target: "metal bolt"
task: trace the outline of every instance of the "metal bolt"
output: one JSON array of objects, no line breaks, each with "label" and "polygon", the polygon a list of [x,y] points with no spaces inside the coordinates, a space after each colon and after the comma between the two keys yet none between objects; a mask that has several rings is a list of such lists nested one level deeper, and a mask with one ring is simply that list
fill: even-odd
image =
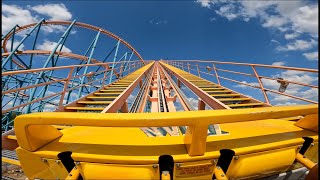
[{"label": "metal bolt", "polygon": [[221,169],[220,166],[216,166],[216,167],[219,171]]},{"label": "metal bolt", "polygon": [[216,164],[217,162],[217,160],[215,159],[211,161],[213,162],[211,163]]},{"label": "metal bolt", "polygon": [[58,165],[60,162],[59,160],[55,160],[55,161]]},{"label": "metal bolt", "polygon": [[221,174],[221,177],[224,177],[224,174]]},{"label": "metal bolt", "polygon": [[47,163],[47,160],[45,158],[41,158],[41,161],[45,163]]},{"label": "metal bolt", "polygon": [[72,174],[69,174],[69,176],[72,176]]},{"label": "metal bolt", "polygon": [[298,146],[297,149],[301,149],[302,147],[303,146]]},{"label": "metal bolt", "polygon": [[239,159],[239,156],[234,156],[234,159],[237,160]]},{"label": "metal bolt", "polygon": [[154,163],[153,168],[157,168],[158,166],[159,165],[155,164]]},{"label": "metal bolt", "polygon": [[75,165],[74,169],[76,170],[77,168]]},{"label": "metal bolt", "polygon": [[311,146],[314,146],[316,144],[312,143],[311,142]]},{"label": "metal bolt", "polygon": [[180,163],[176,163],[176,166],[179,167],[182,165]]},{"label": "metal bolt", "polygon": [[78,165],[81,163],[79,162],[74,163],[77,165]]}]

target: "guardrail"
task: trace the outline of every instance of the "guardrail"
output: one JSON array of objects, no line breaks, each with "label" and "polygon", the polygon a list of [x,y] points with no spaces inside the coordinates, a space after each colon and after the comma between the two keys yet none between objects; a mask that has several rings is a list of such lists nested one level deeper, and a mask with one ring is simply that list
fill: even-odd
[{"label": "guardrail", "polygon": [[[318,89],[318,85],[309,84],[302,82],[295,81],[284,79],[280,77],[278,78],[266,76],[259,75],[257,68],[264,68],[282,70],[311,73],[316,75],[318,78],[318,70],[316,69],[301,68],[293,67],[280,66],[259,64],[243,63],[231,62],[225,62],[206,60],[162,60],[166,63],[174,66],[199,76],[200,77],[206,75],[216,78],[214,80],[221,86],[221,80],[225,80],[250,87],[260,89],[266,103],[271,105],[267,92],[268,92],[288,97],[295,99],[304,101],[309,103],[318,104],[318,102],[313,100],[286,93],[268,88],[264,85],[263,80],[270,80],[279,83],[279,88],[283,84],[284,86],[288,86],[288,84],[292,84],[305,87],[311,88]],[[223,72],[231,74],[246,76],[255,78],[258,85],[251,84],[244,82],[239,81],[234,79],[219,75],[219,73]],[[251,68],[252,73],[242,72],[220,68],[221,67],[217,68],[217,65],[231,65],[239,67],[243,66]]]},{"label": "guardrail", "polygon": [[[60,112],[36,113],[18,116],[15,120],[15,125],[14,125],[16,136],[19,142],[19,146],[29,151],[35,151],[57,138],[63,135],[62,133],[52,126],[47,125],[63,125],[84,126],[107,127],[158,127],[181,126],[188,126],[188,130],[184,138],[184,143],[190,156],[194,156],[203,155],[206,150],[208,125],[213,124],[219,124],[252,121],[283,118],[297,116],[312,116],[318,114],[318,105],[300,105],[298,106],[266,107],[262,108],[239,109],[229,110],[188,111],[184,112],[166,113],[110,113],[106,114],[102,113],[86,113],[86,116],[81,115],[81,113],[77,113],[67,112],[69,113]],[[37,136],[40,134],[47,134],[47,137]],[[44,126],[43,128],[39,128],[39,126]]]},{"label": "guardrail", "polygon": [[[45,105],[49,105],[54,108],[60,108],[72,101],[71,96],[75,96],[74,100],[91,92],[92,92],[91,88],[98,89],[117,80],[119,78],[126,75],[143,66],[143,61],[133,61],[129,62],[125,61],[120,62],[115,62],[115,64],[121,64],[116,68],[111,68],[109,65],[114,63],[100,63],[53,67],[33,69],[28,70],[8,71],[2,73],[2,79],[3,83],[2,88],[2,103],[3,101],[2,112],[3,116],[2,121],[2,130],[6,131],[10,129],[9,127],[12,123],[14,118],[5,117],[7,113],[14,111],[26,113],[33,112],[39,112],[43,111]],[[42,82],[37,83],[34,76],[38,76],[41,72],[47,74],[52,71],[52,77],[43,76]],[[79,74],[74,71],[78,68],[87,68],[86,72]],[[103,68],[100,70],[91,72],[89,68]],[[126,69],[124,64],[128,63]],[[23,82],[24,79],[28,79],[27,81]],[[22,98],[22,97],[24,97],[24,102]]]}]

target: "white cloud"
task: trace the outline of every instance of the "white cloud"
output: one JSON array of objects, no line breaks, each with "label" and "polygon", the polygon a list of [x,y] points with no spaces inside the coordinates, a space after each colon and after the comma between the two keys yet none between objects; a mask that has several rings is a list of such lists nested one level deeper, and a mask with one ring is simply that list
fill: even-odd
[{"label": "white cloud", "polygon": [[43,32],[50,33],[54,32],[56,33],[61,32],[65,32],[67,28],[65,26],[61,25],[45,25],[47,26],[43,26],[41,29],[45,31]]},{"label": "white cloud", "polygon": [[[55,42],[53,42],[46,40],[41,44],[36,46],[37,49],[42,50],[50,50],[50,51],[54,49],[54,47],[58,44]],[[65,46],[64,45],[61,51],[64,52],[69,53],[73,52],[68,48]],[[57,51],[60,49],[61,45],[59,45]]]},{"label": "white cloud", "polygon": [[295,40],[294,42],[290,43],[285,46],[278,46],[277,49],[279,51],[291,51],[302,50],[306,50],[310,49],[316,45],[317,45],[317,42],[315,40],[311,39],[310,41],[300,40]]},{"label": "white cloud", "polygon": [[29,10],[27,10],[15,5],[9,5],[3,4],[2,7],[2,34],[4,34],[6,33],[16,25],[24,25],[36,22],[39,20],[34,16],[33,16]]},{"label": "white cloud", "polygon": [[264,27],[280,27],[286,24],[287,23],[288,23],[286,19],[282,17],[278,16],[270,16],[269,18],[265,20],[265,22],[261,25]]},{"label": "white cloud", "polygon": [[[243,84],[238,84],[233,87],[245,88],[243,89],[250,88],[252,87]],[[251,83],[244,81],[241,82],[244,83],[254,86],[256,86],[260,87],[259,84],[260,83],[253,82]]]},{"label": "white cloud", "polygon": [[308,60],[317,61],[318,61],[318,53],[316,50],[315,52],[305,53],[303,53],[303,57],[304,55]]},{"label": "white cloud", "polygon": [[280,44],[280,42],[274,39],[272,39],[271,42],[273,43]]},{"label": "white cloud", "polygon": [[281,66],[285,65],[285,62],[281,61],[276,62],[272,63],[272,65],[277,66]]},{"label": "white cloud", "polygon": [[50,20],[59,20],[66,21],[71,19],[72,18],[72,14],[69,11],[64,4],[60,3],[61,4],[54,4],[38,5],[30,8],[34,11],[40,14],[45,15],[50,17],[49,21]]},{"label": "white cloud", "polygon": [[303,32],[308,32],[317,37],[318,35],[318,5],[314,5],[310,6],[306,6],[300,7],[296,15],[291,17],[291,21],[293,22],[293,27],[297,29],[297,30],[301,30]]},{"label": "white cloud", "polygon": [[[289,70],[287,70],[280,73],[272,75],[271,78],[276,78],[280,77],[284,79],[285,80],[303,83],[306,84],[311,84],[315,83],[318,79],[318,77],[305,72],[299,71]],[[287,94],[288,94],[308,99],[315,101],[317,101],[318,96],[317,89],[313,89],[305,90],[304,86],[303,86],[290,83],[289,84],[285,92]],[[298,104],[302,102],[303,101],[298,100],[285,96],[273,93],[269,93],[271,97],[270,101],[274,104],[279,105],[290,105],[287,103],[293,103]],[[262,82],[265,88],[271,89],[276,91],[279,89],[280,85],[276,80],[262,79]]]},{"label": "white cloud", "polygon": [[[6,48],[9,52],[11,49],[11,43],[12,43],[11,39],[9,41],[8,39],[6,46]],[[15,40],[13,44],[13,49],[16,48],[19,43],[19,41]],[[21,44],[18,49],[18,50],[22,51],[24,47],[24,44]]]},{"label": "white cloud", "polygon": [[202,8],[203,7],[209,8],[210,6],[210,4],[208,4],[212,1],[210,0],[197,0],[196,2],[201,4]]},{"label": "white cloud", "polygon": [[304,98],[311,99],[311,100],[318,101],[317,98],[318,100],[318,89],[314,88],[313,88],[311,89],[310,89],[306,91],[301,92],[301,93]]},{"label": "white cloud", "polygon": [[297,103],[291,102],[286,102],[284,103],[278,103],[274,105],[279,106],[284,106],[293,105],[297,105]]},{"label": "white cloud", "polygon": [[44,107],[43,112],[51,112],[55,110],[56,108],[56,106],[51,104],[46,103]]},{"label": "white cloud", "polygon": [[305,1],[239,1],[217,0],[197,0],[196,2],[201,4],[201,6],[212,9],[219,15],[228,19],[229,20],[240,19],[244,21],[248,21],[253,18],[256,18],[260,20],[263,27],[268,28],[273,28],[277,29],[282,32],[290,30],[294,32],[306,33],[314,37],[318,37],[318,6],[317,4]]},{"label": "white cloud", "polygon": [[287,39],[288,40],[297,38],[300,34],[296,32],[295,33],[287,34],[285,34],[285,39]]},{"label": "white cloud", "polygon": [[[22,26],[25,25],[38,22],[43,18],[49,17],[49,20],[70,20],[72,17],[72,15],[63,3],[59,4],[49,4],[33,6],[28,5],[27,7],[23,7],[16,5],[12,5],[2,4],[2,34],[6,33],[16,25]],[[42,29],[46,32],[61,32],[65,31],[66,27],[59,25],[52,26],[43,26]],[[19,33],[17,35],[25,35]]]},{"label": "white cloud", "polygon": [[223,16],[227,18],[228,20],[232,20],[236,18],[237,18],[238,15],[235,13],[236,9],[235,11],[235,6],[232,4],[227,4],[229,5],[221,6],[218,11],[217,9],[215,12],[221,16]]}]

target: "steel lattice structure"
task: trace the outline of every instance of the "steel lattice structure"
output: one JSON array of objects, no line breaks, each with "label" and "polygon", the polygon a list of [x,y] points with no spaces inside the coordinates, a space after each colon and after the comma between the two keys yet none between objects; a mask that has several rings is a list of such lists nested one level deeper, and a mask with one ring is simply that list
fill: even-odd
[{"label": "steel lattice structure", "polygon": [[[145,60],[129,43],[107,30],[77,21],[45,21],[43,18],[40,22],[23,26],[16,25],[6,34],[2,36],[2,138],[3,162],[22,166],[25,174],[29,179],[107,179],[115,177],[125,179],[183,179],[187,178],[226,179],[239,179],[262,178],[273,175],[286,176],[294,171],[303,173],[310,169],[309,178],[314,178],[318,153],[318,102],[315,96],[308,96],[302,92],[313,92],[319,88],[317,82],[299,82],[299,76],[308,75],[311,79],[318,76],[318,70],[305,68],[234,62],[225,62],[210,60]],[[293,105],[276,106],[275,99],[281,97],[287,101],[292,100],[302,105]],[[297,80],[288,78],[286,74],[295,74]],[[269,159],[277,159],[276,164]],[[303,93],[291,93],[299,90]]]}]

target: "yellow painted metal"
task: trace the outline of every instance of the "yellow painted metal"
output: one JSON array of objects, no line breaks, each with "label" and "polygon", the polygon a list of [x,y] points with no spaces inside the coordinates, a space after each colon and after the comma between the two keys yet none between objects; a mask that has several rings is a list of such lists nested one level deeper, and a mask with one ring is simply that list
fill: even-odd
[{"label": "yellow painted metal", "polygon": [[100,93],[94,93],[94,95],[111,95],[109,94],[116,95],[114,94],[118,95],[122,93],[120,92],[104,92]]},{"label": "yellow painted metal", "polygon": [[91,163],[81,162],[77,167],[80,171],[80,172],[84,179],[117,179],[121,180],[126,179],[159,179],[160,177],[158,165],[157,164],[155,169],[152,164],[144,165],[131,165],[109,164]]},{"label": "yellow painted metal", "polygon": [[56,179],[65,179],[65,178],[68,174],[68,172],[61,161],[62,160],[53,159],[49,159],[43,158],[42,161],[43,164],[47,165],[48,169],[55,178]]},{"label": "yellow painted metal", "polygon": [[260,106],[261,104],[261,106],[265,104],[263,103],[246,103],[244,104],[232,104],[227,106],[232,107],[238,107],[253,106]]},{"label": "yellow painted metal", "polygon": [[6,157],[2,157],[2,162],[3,162],[16,165],[19,166],[21,165],[19,161],[17,160],[11,159]]},{"label": "yellow painted metal", "polygon": [[113,101],[79,101],[76,103],[83,104],[109,104]]},{"label": "yellow painted metal", "polygon": [[169,172],[163,172],[161,175],[161,179],[164,180],[170,180],[170,176]]},{"label": "yellow painted metal", "polygon": [[226,175],[221,168],[222,167],[216,166],[214,169],[214,174],[217,180],[228,180],[227,176]]},{"label": "yellow painted metal", "polygon": [[[15,122],[15,129],[19,145],[24,148],[33,151],[61,136],[62,134],[54,128],[50,129],[42,129],[43,125],[57,124],[64,125],[87,126],[110,127],[155,127],[178,126],[188,126],[192,131],[185,136],[187,146],[194,146],[194,152],[188,154],[192,156],[197,155],[201,155],[205,152],[206,138],[205,133],[209,124],[219,124],[246,121],[261,120],[268,118],[282,118],[300,115],[314,114],[318,113],[318,109],[317,105],[302,105],[300,106],[272,107],[232,110],[193,111],[187,112],[165,113],[146,113],[124,114],[110,113],[106,114],[88,113],[84,114],[56,112],[52,113],[37,113],[18,116]],[[38,134],[46,134],[46,136],[40,138]],[[35,129],[35,131],[30,131],[34,127],[40,127]],[[200,138],[201,139],[193,139],[192,137]]]},{"label": "yellow painted metal", "polygon": [[210,94],[211,96],[216,97],[233,97],[238,96],[239,98],[240,94]]},{"label": "yellow painted metal", "polygon": [[250,98],[222,98],[218,100],[222,102],[225,101],[243,101],[250,100]]},{"label": "yellow painted metal", "polygon": [[78,180],[80,176],[80,170],[76,167],[74,167],[65,179],[68,180]]},{"label": "yellow painted metal", "polygon": [[120,95],[123,90],[116,90],[106,89],[102,89],[104,90],[100,90],[100,92],[109,92],[116,93],[121,92],[119,93]]},{"label": "yellow painted metal", "polygon": [[312,115],[308,115],[301,119],[297,122],[296,121],[295,125],[304,129],[306,129],[316,132],[318,132],[319,127],[318,124],[319,120],[318,119],[318,114],[310,114]]},{"label": "yellow painted metal", "polygon": [[[49,165],[48,167],[47,162],[44,162],[41,158],[41,156],[26,150],[22,148],[18,147],[16,150],[17,154],[19,158],[20,163],[24,173],[29,179],[56,179],[55,175],[53,175],[51,171],[49,169]],[[64,176],[63,179],[65,178]]]},{"label": "yellow painted metal", "polygon": [[103,107],[65,107],[65,109],[70,110],[90,110],[97,111],[101,111],[105,108]]},{"label": "yellow painted metal", "polygon": [[14,135],[8,135],[7,138],[9,139],[16,140],[16,136]]},{"label": "yellow painted metal", "polygon": [[57,125],[53,125],[54,127],[58,129],[63,129],[71,127],[69,126],[63,126]]},{"label": "yellow painted metal", "polygon": [[299,153],[297,153],[296,158],[296,160],[310,170],[311,169],[316,165],[316,164],[306,157]]},{"label": "yellow painted metal", "polygon": [[280,172],[287,171],[291,166],[295,160],[297,152],[297,146],[288,147],[274,150],[270,151],[266,151],[257,153],[249,154],[238,156],[231,161],[230,165],[226,174],[229,179],[242,179],[246,178],[255,179],[261,178],[266,176],[270,176],[270,174],[276,174]]}]

